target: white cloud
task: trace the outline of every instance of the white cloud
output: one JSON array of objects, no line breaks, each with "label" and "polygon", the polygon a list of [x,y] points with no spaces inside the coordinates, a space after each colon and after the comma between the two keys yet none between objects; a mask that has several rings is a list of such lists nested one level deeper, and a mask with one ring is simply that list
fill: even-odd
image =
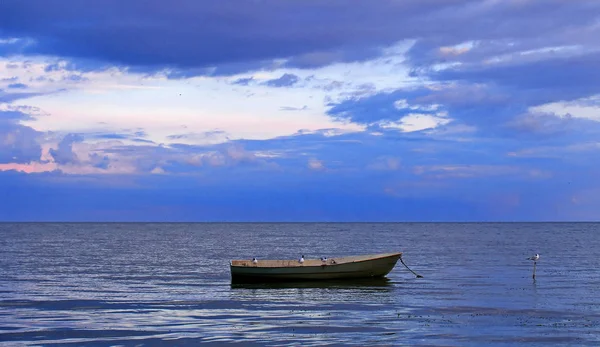
[{"label": "white cloud", "polygon": [[157,167],[155,168],[149,173],[154,174],[164,174],[165,172],[165,170],[160,167]]},{"label": "white cloud", "polygon": [[[143,126],[150,140],[160,143],[182,142],[173,140],[168,136],[181,134],[184,127],[186,133],[205,133],[218,129],[228,134],[230,139],[264,139],[293,134],[300,129],[314,130],[336,128],[353,131],[360,131],[361,127],[351,124],[334,121],[326,115],[326,109],[318,92],[307,88],[290,91],[284,88],[275,89],[262,86],[250,87],[233,87],[219,79],[194,78],[184,81],[149,81],[155,88],[129,89],[109,88],[99,87],[92,78],[84,89],[73,89],[58,96],[41,96],[28,99],[27,102],[47,112],[50,116],[38,118],[25,124],[39,131],[80,132],[95,131],[101,122],[104,128],[122,129]],[[302,104],[308,107],[292,114],[281,111],[280,107],[291,104]],[[198,144],[192,137],[187,142],[191,144]],[[255,93],[250,97],[245,96],[247,92]],[[113,82],[119,86],[119,77]]]},{"label": "white cloud", "polygon": [[406,99],[400,99],[394,102],[394,107],[399,110],[404,110],[408,109],[417,111],[426,112],[432,112],[437,110],[440,108],[440,104],[418,105],[410,105]]},{"label": "white cloud", "polygon": [[448,124],[451,120],[447,118],[445,113],[438,113],[435,115],[416,113],[411,113],[396,122],[390,122],[388,121],[380,122],[380,127],[390,129],[398,129],[404,132],[411,132],[435,128],[439,126]]},{"label": "white cloud", "polygon": [[326,169],[324,163],[320,160],[312,158],[308,160],[308,168],[312,170],[318,171]]},{"label": "white cloud", "polygon": [[[229,77],[195,77],[182,80],[166,79],[164,72],[150,76],[129,72],[125,69],[113,68],[100,71],[80,72],[72,71],[68,61],[44,57],[29,58],[21,57],[0,58],[0,78],[14,78],[28,85],[27,92],[42,94],[26,99],[27,104],[39,109],[41,114],[34,115],[34,119],[22,123],[40,132],[75,133],[87,133],[99,131],[116,132],[120,129],[143,127],[148,139],[157,143],[215,144],[238,139],[267,139],[295,134],[301,129],[315,132],[327,128],[331,135],[365,130],[364,126],[333,119],[327,115],[326,99],[335,102],[353,95],[367,95],[421,82],[409,76],[409,70],[404,64],[405,54],[415,41],[406,41],[387,48],[383,56],[366,62],[338,63],[311,70],[285,68],[241,74]],[[293,88],[273,88],[259,84],[286,73],[297,75],[301,79]],[[216,129],[227,135],[202,138],[195,136],[173,138],[172,135],[203,134]],[[258,82],[247,86],[230,84],[240,78],[252,78]],[[293,112],[281,111],[297,105],[304,106]]]},{"label": "white cloud", "polygon": [[533,107],[528,110],[533,113],[548,113],[556,115],[563,118],[571,117],[587,119],[595,121],[600,121],[600,95],[593,95],[595,96],[580,99],[569,102],[558,102],[545,104]]}]

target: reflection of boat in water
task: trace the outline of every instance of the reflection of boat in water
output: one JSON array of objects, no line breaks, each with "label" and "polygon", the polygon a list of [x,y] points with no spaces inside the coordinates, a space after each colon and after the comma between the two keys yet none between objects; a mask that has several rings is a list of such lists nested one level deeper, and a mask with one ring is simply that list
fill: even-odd
[{"label": "reflection of boat in water", "polygon": [[358,278],[351,281],[347,280],[330,280],[308,281],[281,281],[259,282],[249,282],[245,283],[231,282],[231,289],[314,289],[318,288],[323,289],[361,289],[382,290],[386,290],[392,286],[393,282],[389,279],[385,277],[374,277],[372,278]]},{"label": "reflection of boat in water", "polygon": [[253,282],[296,281],[339,280],[365,278],[376,278],[385,276],[393,269],[402,253],[382,254],[344,257],[324,260],[314,259],[307,259],[302,261],[294,260],[232,260],[230,265],[232,282],[242,283]]}]

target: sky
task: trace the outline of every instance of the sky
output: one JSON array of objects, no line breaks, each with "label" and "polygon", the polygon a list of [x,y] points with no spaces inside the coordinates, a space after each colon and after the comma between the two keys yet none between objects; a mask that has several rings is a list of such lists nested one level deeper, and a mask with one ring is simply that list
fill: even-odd
[{"label": "sky", "polygon": [[345,1],[339,0],[157,1],[1,0],[0,5],[0,221],[338,221],[342,222],[463,221],[599,221],[600,215],[600,3],[596,0],[417,0]]}]

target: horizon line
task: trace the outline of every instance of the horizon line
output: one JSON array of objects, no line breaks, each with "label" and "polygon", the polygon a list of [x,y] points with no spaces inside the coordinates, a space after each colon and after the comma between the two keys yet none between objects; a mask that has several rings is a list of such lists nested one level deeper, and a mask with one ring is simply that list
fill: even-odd
[{"label": "horizon line", "polygon": [[600,220],[560,221],[494,221],[4,221],[0,220],[0,224],[508,224],[512,223],[531,224],[586,223],[600,223]]}]

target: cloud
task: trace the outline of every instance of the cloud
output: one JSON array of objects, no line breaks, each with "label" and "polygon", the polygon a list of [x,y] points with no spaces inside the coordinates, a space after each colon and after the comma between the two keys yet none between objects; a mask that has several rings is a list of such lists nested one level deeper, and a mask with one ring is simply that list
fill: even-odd
[{"label": "cloud", "polygon": [[28,163],[0,163],[0,172],[7,171],[13,171],[20,172],[28,174],[36,173],[51,172],[57,170],[57,164],[53,163],[32,161]]},{"label": "cloud", "polygon": [[436,165],[432,166],[415,166],[413,170],[415,174],[419,175],[426,174],[436,178],[445,178],[449,177],[456,178],[466,178],[488,176],[522,175],[525,177],[529,176],[534,177],[542,177],[547,176],[537,170],[528,170],[522,167],[499,165]]},{"label": "cloud", "polygon": [[303,111],[308,109],[308,107],[309,106],[305,105],[301,107],[283,106],[281,106],[280,109],[282,111]]},{"label": "cloud", "polygon": [[567,145],[541,146],[520,149],[517,151],[507,153],[508,156],[526,158],[553,158],[564,162],[577,161],[585,161],[587,157],[595,155],[596,153],[600,151],[600,142],[596,141],[588,141]]},{"label": "cloud", "polygon": [[[210,4],[187,1],[174,8],[167,8],[159,1],[144,2],[142,7],[136,0],[124,6],[115,0],[98,5],[81,4],[77,1],[48,1],[34,6],[30,1],[4,1],[0,6],[0,28],[7,39],[2,47],[4,54],[49,55],[151,69],[178,68],[182,75],[211,73],[210,68],[231,64],[258,62],[256,66],[237,69],[255,70],[275,60],[286,60],[290,67],[311,68],[340,62],[365,61],[380,55],[382,48],[403,40],[419,38],[419,45],[413,51],[411,61],[414,65],[432,64],[446,58],[450,48],[440,51],[439,47],[456,47],[465,42],[490,42],[504,49],[483,48],[490,54],[506,53],[517,49],[530,50],[537,45],[583,44],[593,42],[597,30],[592,28],[599,5],[592,1],[565,2],[556,0],[540,3],[535,1],[475,2],[466,0],[438,1],[413,0],[400,2],[388,0],[370,4],[355,4],[349,8],[344,1],[320,1],[308,3],[297,0],[284,2],[270,1],[243,4],[233,7],[221,3]],[[495,43],[514,36],[521,38],[514,47]],[[329,20],[313,25],[316,14]],[[457,56],[466,58],[480,53],[475,50]]]},{"label": "cloud", "polygon": [[128,145],[120,140],[103,141],[90,143],[86,141],[86,134],[67,134],[56,143],[47,143],[42,147],[38,146],[32,150],[33,158],[19,163],[10,158],[6,158],[6,163],[0,166],[0,171],[15,170],[30,173],[55,171],[70,175],[108,174],[113,175],[142,175],[150,173],[171,173],[175,174],[198,173],[199,168],[254,168],[252,167],[271,169],[276,168],[276,164],[271,164],[265,155],[258,156],[254,152],[245,150],[243,145],[235,143],[194,145],[174,144],[168,147],[152,145]]},{"label": "cloud", "polygon": [[281,77],[264,82],[264,86],[265,85],[272,87],[290,87],[297,83],[299,81],[299,77],[293,74],[288,73],[284,73]]},{"label": "cloud", "polygon": [[41,93],[37,93],[19,92],[15,93],[7,92],[1,89],[0,90],[0,103],[11,103],[20,99],[24,99],[36,96],[42,95]]},{"label": "cloud", "polygon": [[[362,97],[361,96],[349,98],[339,103],[330,103],[329,106],[331,106],[327,113],[334,118],[347,120],[359,124],[373,124],[382,121],[395,121],[409,114],[412,110],[398,109],[395,105],[395,101],[404,96],[404,91],[398,91],[394,92],[383,92],[373,95]],[[407,91],[406,93],[420,93]]]},{"label": "cloud", "polygon": [[308,160],[308,165],[309,169],[316,171],[324,170],[325,168],[323,161],[316,159],[312,158]]},{"label": "cloud", "polygon": [[[47,173],[27,176],[11,172],[0,173],[0,190],[10,185],[15,194],[28,194],[27,209],[24,202],[0,200],[0,220],[36,220],[187,221],[453,221],[488,221],[597,219],[597,199],[590,199],[581,194],[589,181],[579,173],[576,188],[560,182],[566,177],[546,180],[528,180],[520,185],[499,176],[484,176],[475,181],[462,178],[447,181],[427,181],[401,176],[395,181],[386,176],[383,183],[380,177],[357,172],[344,174],[344,181],[335,175],[303,175],[297,172],[262,171],[258,172],[244,171],[244,179],[240,179],[240,172],[226,171],[217,169],[202,176],[174,176],[166,170],[165,174],[150,174],[128,178],[118,175],[107,177],[88,176],[87,181],[78,182],[76,178],[60,180],[60,173]],[[47,208],[40,208],[43,201]],[[298,191],[299,183],[304,189]],[[89,195],[97,198],[86,199]]]},{"label": "cloud", "polygon": [[75,142],[79,142],[83,140],[82,136],[75,134],[69,134],[63,138],[61,142],[59,142],[57,149],[50,149],[49,153],[57,164],[70,164],[79,162],[77,155],[73,151],[73,145]]},{"label": "cloud", "polygon": [[[259,61],[305,54],[334,48],[338,50],[349,44],[368,46],[393,42],[396,35],[390,34],[391,29],[399,27],[392,13],[402,14],[415,5],[399,6],[387,2],[379,6],[354,6],[348,9],[343,2],[322,2],[309,6],[299,1],[282,3],[271,1],[242,5],[233,7],[220,4],[202,4],[189,1],[182,5],[168,10],[159,1],[145,2],[143,7],[134,2],[124,7],[119,3],[110,1],[102,6],[84,6],[76,1],[56,1],[37,6],[25,3],[3,1],[0,11],[1,28],[5,34],[20,37],[27,37],[32,44],[5,48],[13,52],[64,56],[76,58],[96,59],[118,64],[145,66],[206,67],[243,61]],[[376,36],[355,26],[352,17],[362,13],[367,20],[364,24],[372,27]],[[310,25],[314,10],[331,19],[320,28]],[[119,35],[109,35],[115,27],[115,22],[104,20],[115,16],[122,18],[121,23],[139,23],[119,25]],[[340,16],[340,10],[350,11],[349,16]],[[75,24],[94,21],[94,26]],[[59,23],[71,23],[67,28],[55,24]],[[13,18],[26,18],[18,22]]]},{"label": "cloud", "polygon": [[182,145],[174,146],[179,153],[170,161],[181,168],[185,167],[181,165],[191,165],[192,167],[215,168],[235,168],[250,169],[255,167],[260,168],[272,169],[275,167],[265,158],[258,157],[255,152],[246,150],[242,144],[232,143],[229,143],[206,147],[202,147]]},{"label": "cloud", "polygon": [[398,129],[406,132],[419,131],[427,129],[433,129],[438,127],[438,126],[447,124],[451,121],[449,119],[445,118],[445,114],[441,113],[437,115],[433,115],[416,113],[411,113],[401,118],[396,122],[380,122],[378,125],[383,128],[387,128]]},{"label": "cloud", "polygon": [[232,84],[238,85],[247,86],[253,82],[254,82],[254,78],[253,77],[250,77],[246,78],[240,78],[232,82]]},{"label": "cloud", "polygon": [[305,69],[312,69],[337,63],[344,63],[363,62],[382,55],[384,50],[380,47],[367,47],[362,50],[338,49],[317,51],[298,55],[292,57],[287,60],[285,65],[291,67]]},{"label": "cloud", "polygon": [[590,96],[600,92],[600,85],[598,81],[600,77],[600,53],[593,53],[567,57],[552,57],[547,59],[521,63],[509,63],[505,64],[458,67],[446,69],[430,74],[433,79],[444,81],[465,81],[471,83],[477,83],[494,84],[507,90],[518,91],[530,100],[531,106],[557,100],[570,100]]},{"label": "cloud", "polygon": [[149,173],[154,174],[164,174],[165,172],[165,170],[160,167],[157,167],[155,168]]},{"label": "cloud", "polygon": [[87,140],[121,140],[134,142],[151,143],[155,142],[143,138],[148,136],[148,134],[140,128],[136,129],[122,129],[118,132],[106,131],[91,131],[79,134]]},{"label": "cloud", "polygon": [[[596,182],[600,167],[595,158],[599,139],[600,51],[597,1],[549,1],[388,0],[349,6],[343,1],[262,1],[235,5],[186,1],[175,7],[154,0],[124,4],[111,0],[100,5],[51,0],[43,3],[10,0],[0,2],[0,183],[42,196],[60,191],[75,202],[92,180],[98,187],[89,189],[107,200],[119,200],[119,208],[144,205],[147,210],[164,208],[183,219],[198,217],[192,211],[211,209],[202,218],[262,218],[270,214],[271,218],[356,219],[491,219],[598,218],[599,202],[581,192],[600,190]],[[91,216],[102,207],[107,216],[124,216],[108,205],[83,205],[80,216]],[[0,213],[28,214],[5,204]],[[57,216],[69,209],[67,204],[57,198]],[[103,191],[116,182],[124,182],[118,193]],[[145,216],[141,207],[130,216]],[[16,104],[25,101],[36,109]],[[189,191],[203,191],[200,198]]]},{"label": "cloud", "polygon": [[199,145],[216,144],[223,143],[229,141],[229,137],[227,133],[223,131],[219,130],[216,130],[199,133],[190,133],[174,134],[167,136],[167,139],[174,141],[180,144],[192,144]]},{"label": "cloud", "polygon": [[[345,120],[370,126],[397,128],[404,131],[428,129],[439,130],[445,125],[477,132],[489,137],[504,138],[508,137],[519,138],[547,137],[552,135],[573,136],[577,133],[597,134],[600,123],[589,119],[575,119],[567,114],[558,114],[556,108],[539,108],[540,103],[558,99],[560,92],[554,97],[539,98],[518,87],[513,91],[507,86],[500,87],[495,84],[479,84],[463,82],[457,83],[442,83],[426,88],[411,88],[379,93],[362,97],[352,97],[337,103],[330,103],[328,114],[336,119]],[[543,93],[539,87],[534,93]]]},{"label": "cloud", "polygon": [[2,110],[0,107],[0,163],[23,163],[38,159],[41,152],[41,147],[39,141],[42,134],[29,127],[19,124],[20,121],[29,119],[30,116],[16,109],[10,110]]},{"label": "cloud", "polygon": [[[533,197],[545,192],[543,206],[549,203],[571,199],[574,193],[591,184],[594,169],[600,169],[584,152],[571,151],[571,159],[578,157],[585,161],[572,161],[568,171],[557,171],[558,164],[565,162],[562,156],[523,163],[521,157],[506,154],[524,145],[504,141],[482,147],[482,142],[464,143],[452,140],[440,140],[424,134],[405,136],[392,131],[370,136],[367,132],[329,135],[325,132],[310,133],[265,140],[241,140],[213,145],[129,146],[117,140],[89,144],[72,135],[62,140],[57,151],[64,152],[63,164],[52,162],[10,163],[0,165],[0,171],[8,170],[43,174],[97,177],[110,173],[111,179],[98,178],[99,188],[122,179],[123,175],[135,177],[135,188],[122,188],[115,190],[97,190],[95,194],[110,199],[131,194],[132,189],[148,196],[144,203],[154,207],[160,202],[179,210],[210,202],[227,207],[229,213],[216,214],[230,219],[243,220],[251,217],[241,211],[242,202],[234,198],[248,194],[256,198],[255,203],[266,211],[273,207],[266,202],[277,198],[285,220],[320,220],[318,216],[310,212],[313,208],[322,210],[333,220],[483,220],[549,218],[538,205],[542,201]],[[183,199],[183,195],[172,195],[172,191],[189,191],[202,188],[204,200],[186,200],[185,204],[174,203]],[[355,204],[369,202],[367,207],[347,215],[341,206]],[[273,216],[257,210],[253,220],[273,220]],[[213,220],[207,215],[203,217],[184,212],[185,220]],[[304,186],[302,203],[295,202],[299,195],[297,184]],[[567,179],[579,182],[577,188],[562,184]],[[310,171],[327,171],[328,175],[310,175]],[[72,184],[70,188],[79,193],[84,186]],[[77,216],[90,216],[90,209],[84,209]],[[497,196],[497,205],[489,205],[489,198]],[[144,214],[140,211],[127,218],[140,218]],[[58,183],[48,184],[46,189],[54,189]],[[443,207],[445,212],[428,212]],[[335,202],[343,205],[333,208],[330,204]],[[403,210],[402,214],[391,213],[395,210]],[[56,209],[63,203],[57,200]]]},{"label": "cloud", "polygon": [[11,83],[13,84],[9,84],[8,87],[10,89],[26,89],[29,87],[25,84],[21,83]]}]

